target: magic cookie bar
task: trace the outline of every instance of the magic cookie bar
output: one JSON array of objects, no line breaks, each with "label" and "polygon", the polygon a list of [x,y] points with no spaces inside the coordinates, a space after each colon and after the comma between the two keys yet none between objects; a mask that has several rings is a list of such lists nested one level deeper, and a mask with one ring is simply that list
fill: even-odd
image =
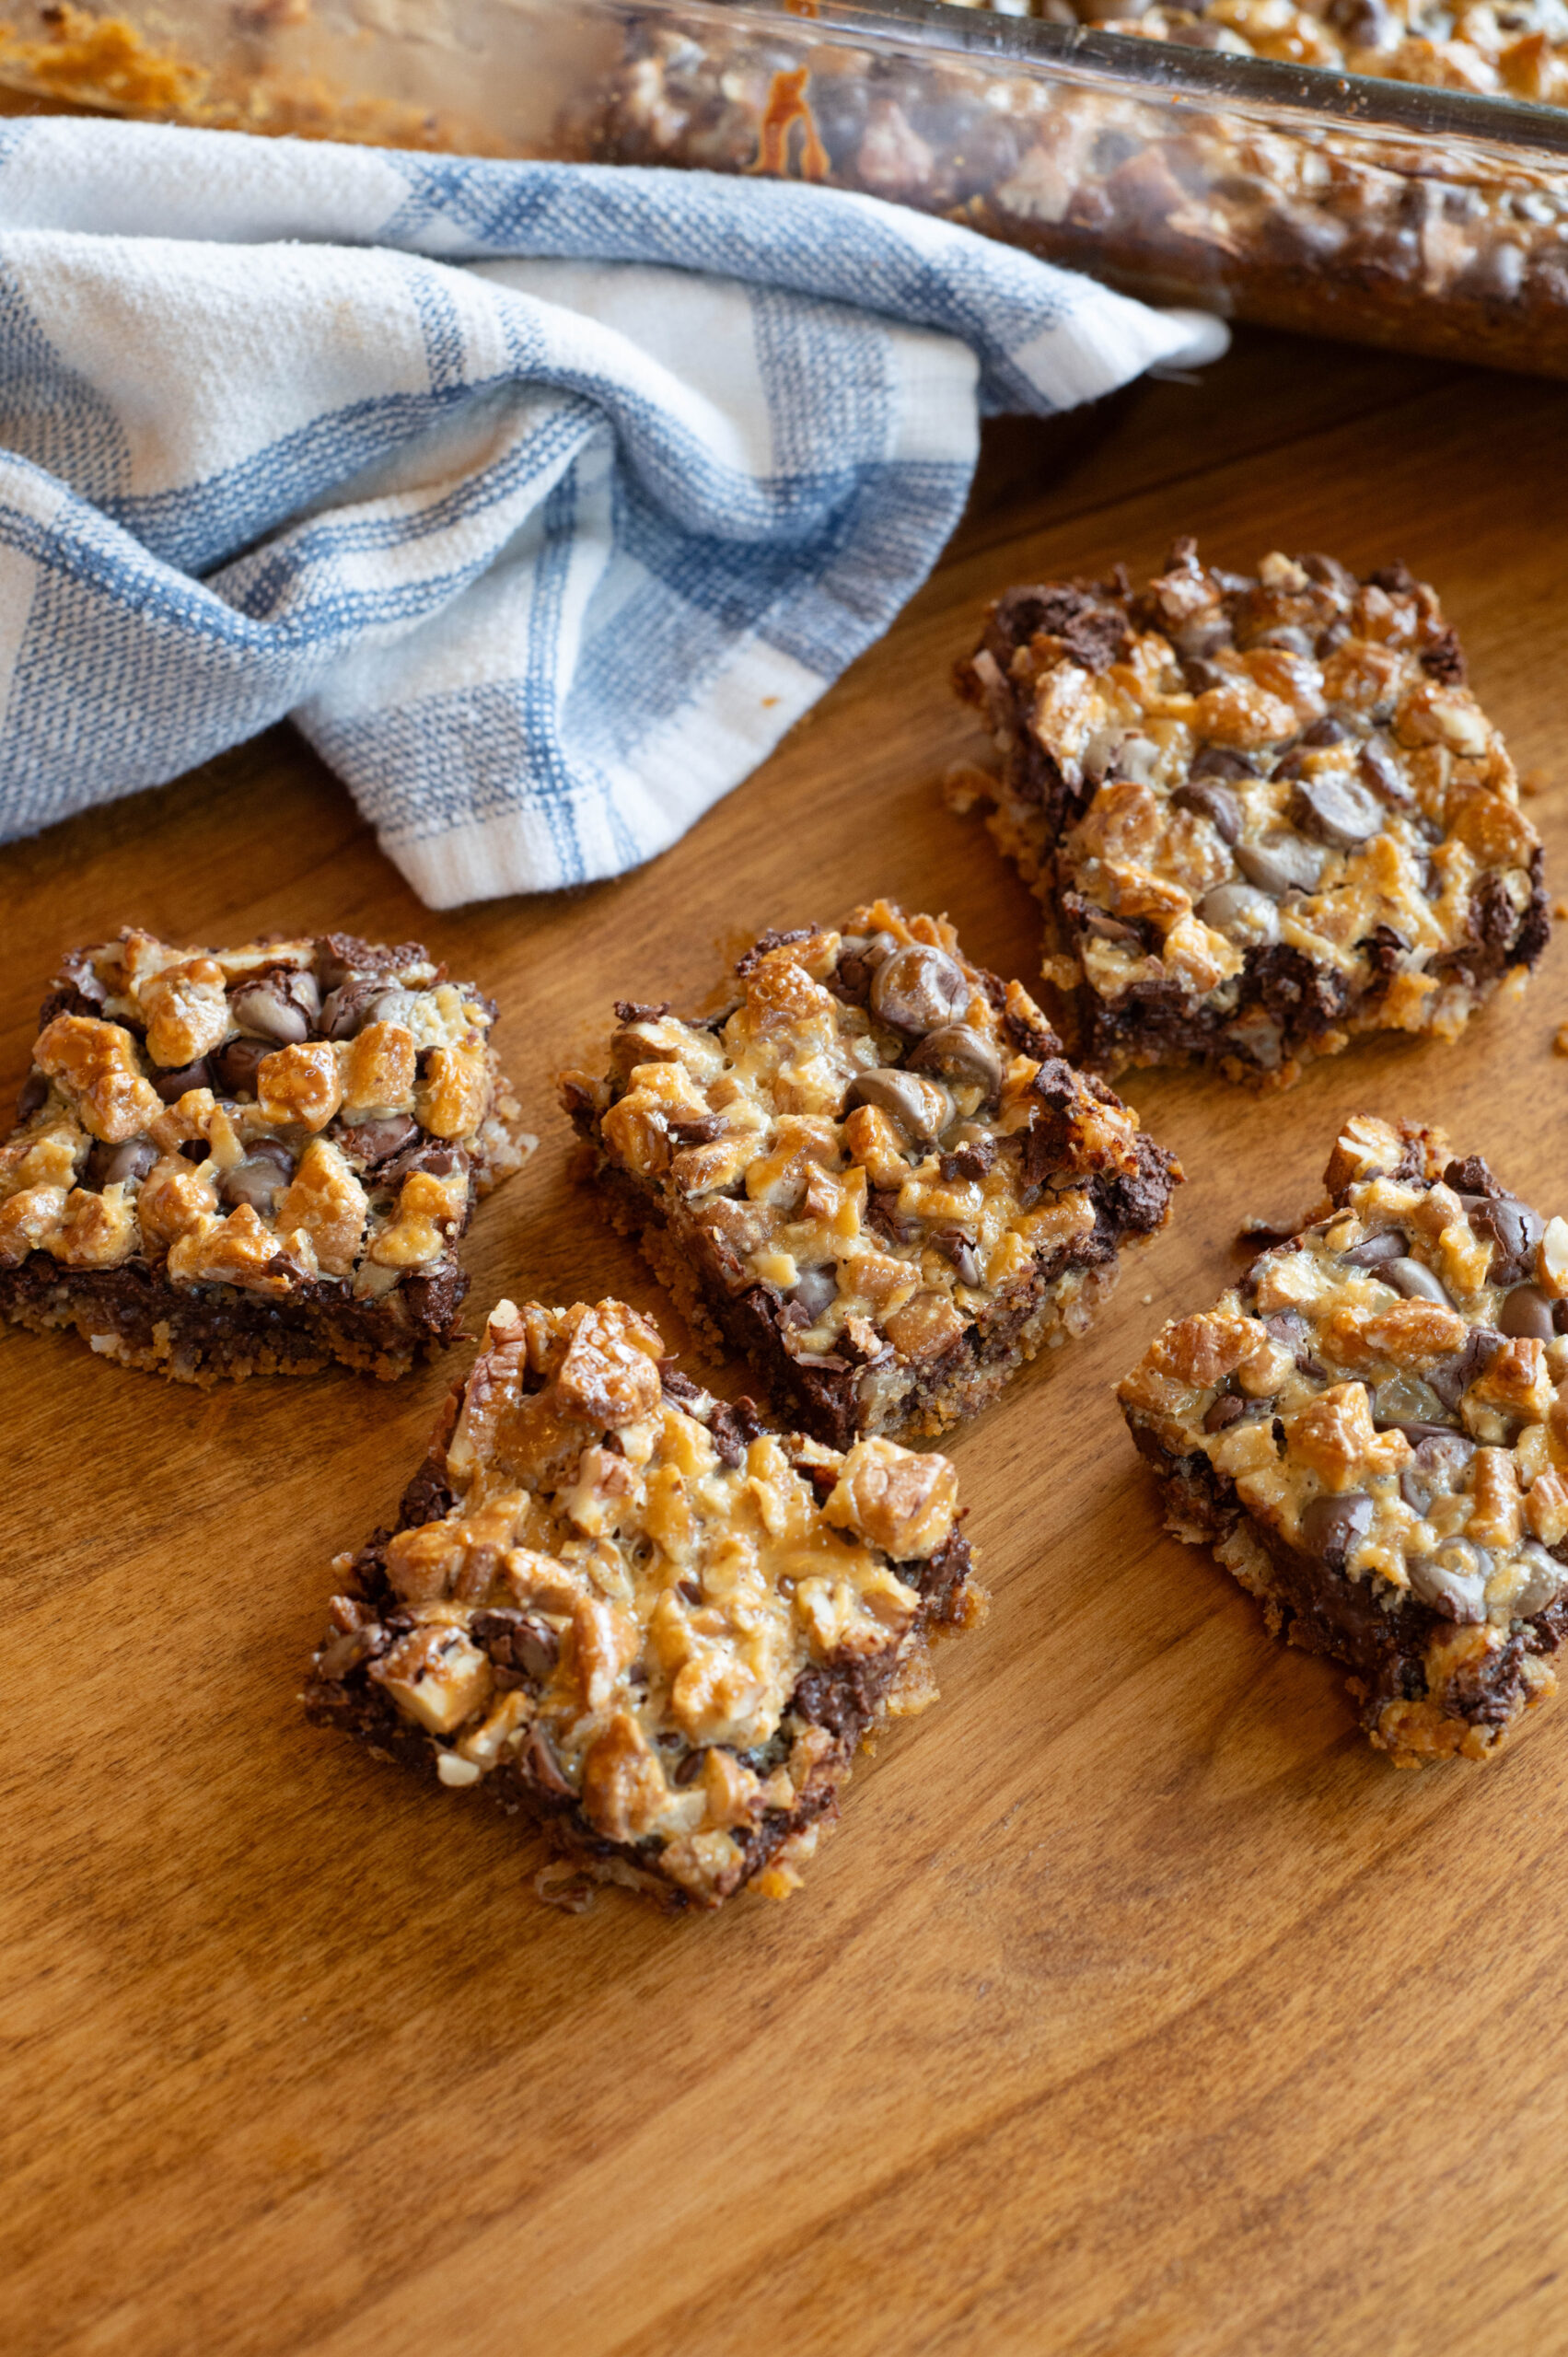
[{"label": "magic cookie bar", "polygon": [[1126,578],[1015,589],[997,602],[960,688],[985,711],[1005,762],[990,825],[1047,909],[1047,975],[1072,1004],[1082,1060],[1112,1074],[1132,1064],[1212,1062],[1234,1079],[1285,1084],[1313,1057],[1339,1051],[1356,1031],[1384,1028],[1454,1039],[1507,971],[1532,967],[1549,936],[1539,838],[1519,808],[1514,768],[1501,738],[1465,684],[1464,657],[1432,591],[1398,564],[1361,581],[1330,557],[1267,555],[1256,578],[1212,570],[1180,540],[1161,575],[1134,596]]},{"label": "magic cookie bar", "polygon": [[128,929],[117,940],[68,956],[46,1001],[14,1132],[0,1153],[0,1314],[31,1328],[72,1326],[102,1355],[190,1381],[316,1369],[333,1359],[390,1377],[406,1371],[420,1349],[452,1340],[468,1282],[456,1253],[474,1200],[519,1166],[525,1148],[507,1126],[517,1115],[487,1040],[495,1008],[470,984],[452,982],[419,944],[383,948],[343,935],[214,950],[176,947]]},{"label": "magic cookie bar", "polygon": [[761,1427],[749,1403],[722,1404],[678,1371],[651,1320],[612,1300],[564,1309],[499,1303],[469,1379],[454,1390],[427,1460],[404,1496],[397,1528],[333,1563],[353,1592],[337,1596],[305,1700],[309,1715],[428,1770],[458,1790],[482,1784],[510,1811],[522,1805],[587,1872],[682,1905],[715,1906],[746,1884],[780,1897],[796,1882],[867,1732],[935,1699],[926,1640],[978,1620],[983,1600],[968,1581],[970,1552],[957,1526],[957,1476],[947,1459],[871,1438],[841,1454]]},{"label": "magic cookie bar", "polygon": [[1503,1188],[1481,1157],[1453,1159],[1442,1133],[1362,1118],[1349,1122],[1328,1166],[1329,1208],[1305,1231],[1264,1255],[1212,1311],[1167,1325],[1119,1394],[1136,1443],[1163,1477],[1169,1528],[1193,1543],[1205,1543],[1264,1607],[1271,1630],[1347,1666],[1370,1738],[1405,1765],[1451,1754],[1484,1758],[1556,1684],[1550,1662],[1568,1626],[1568,1222],[1543,1220]]},{"label": "magic cookie bar", "polygon": [[608,1075],[563,1074],[563,1102],[593,1151],[595,1176],[617,1224],[638,1235],[654,1267],[696,1327],[749,1353],[788,1418],[835,1448],[867,1432],[935,1433],[986,1404],[1025,1357],[1085,1328],[1116,1280],[1119,1248],[1163,1225],[1179,1169],[1105,1085],[1074,1073],[1028,995],[968,962],[948,923],[878,902],[854,911],[843,929],[767,934],[738,961],[736,1001],[713,1018],[684,1020],[662,1005],[620,1004]]}]

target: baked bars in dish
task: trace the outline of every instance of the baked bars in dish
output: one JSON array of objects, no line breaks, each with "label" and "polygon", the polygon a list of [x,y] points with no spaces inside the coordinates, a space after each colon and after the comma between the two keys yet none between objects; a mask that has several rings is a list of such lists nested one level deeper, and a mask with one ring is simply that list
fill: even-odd
[{"label": "baked bars in dish", "polygon": [[765,934],[738,963],[732,1004],[710,1018],[684,1020],[664,1004],[621,1003],[606,1073],[563,1073],[563,1099],[587,1145],[590,1172],[616,1225],[639,1237],[652,1265],[696,1330],[749,1354],[787,1419],[837,1449],[863,1433],[935,1434],[984,1406],[1027,1357],[1085,1329],[1115,1283],[1121,1249],[1163,1225],[1179,1170],[1106,1085],[1074,1072],[1029,995],[969,962],[946,919],[905,914],[885,900],[853,911],[842,929]]},{"label": "baked bars in dish", "polygon": [[1344,1664],[1370,1739],[1404,1766],[1445,1757],[1486,1758],[1556,1686],[1552,1662],[1568,1620],[1568,1220],[1544,1219],[1507,1191],[1480,1156],[1456,1158],[1442,1132],[1357,1116],[1346,1124],[1327,1167],[1328,1205],[1303,1232],[1266,1251],[1211,1310],[1167,1324],[1118,1393],[1135,1442],[1162,1479],[1168,1527],[1192,1544],[1205,1544],[1262,1605],[1272,1631]]},{"label": "baked bars in dish", "polygon": [[987,716],[1003,764],[993,786],[966,770],[958,792],[993,795],[993,831],[1042,900],[1048,925],[1044,971],[1070,1010],[1074,1052],[1112,1076],[1132,1064],[1208,1063],[1234,1079],[1280,1086],[1365,1029],[1391,1029],[1453,1039],[1508,973],[1526,974],[1550,934],[1539,838],[1522,811],[1509,752],[1466,684],[1463,655],[1432,590],[1397,564],[1361,581],[1332,557],[1268,555],[1254,577],[1209,568],[1190,539],[1176,542],[1164,573],[1134,594],[1127,576],[1016,588],[997,601],[959,686]]},{"label": "baked bars in dish", "polygon": [[46,999],[14,1131],[0,1153],[0,1314],[29,1328],[74,1327],[103,1357],[190,1381],[315,1370],[334,1360],[389,1377],[403,1373],[420,1353],[454,1339],[468,1280],[457,1250],[475,1200],[519,1166],[534,1142],[516,1133],[517,1112],[487,1039],[496,1009],[472,984],[453,981],[420,944],[377,946],[346,935],[259,942],[233,950],[178,947],[128,928],[116,940],[67,956]]},{"label": "baked bars in dish", "polygon": [[586,1872],[679,1906],[714,1907],[745,1886],[785,1896],[837,1805],[857,1748],[874,1729],[934,1700],[927,1640],[974,1623],[983,1607],[958,1526],[956,1473],[947,1459],[868,1438],[843,1454],[763,1427],[749,1402],[723,1404],[679,1371],[652,1320],[615,1301],[562,1308],[502,1301],[491,1314],[480,1356],[450,1397],[428,1458],[403,1497],[398,1526],[332,1566],[343,1583],[304,1700],[309,1714],[461,1790],[481,1785],[510,1811],[522,1806]]}]

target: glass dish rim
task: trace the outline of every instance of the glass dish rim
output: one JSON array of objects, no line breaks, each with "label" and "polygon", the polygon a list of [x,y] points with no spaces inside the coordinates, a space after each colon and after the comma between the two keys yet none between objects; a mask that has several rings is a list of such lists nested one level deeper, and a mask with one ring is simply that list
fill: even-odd
[{"label": "glass dish rim", "polygon": [[1022,69],[1040,68],[1058,79],[1213,110],[1250,114],[1307,132],[1382,133],[1425,145],[1443,139],[1506,151],[1516,158],[1568,159],[1568,110],[1489,94],[1456,90],[1119,35],[1093,28],[948,5],[947,0],[592,0],[620,16],[673,16],[733,27],[738,18],[798,41],[842,36],[851,41]]}]

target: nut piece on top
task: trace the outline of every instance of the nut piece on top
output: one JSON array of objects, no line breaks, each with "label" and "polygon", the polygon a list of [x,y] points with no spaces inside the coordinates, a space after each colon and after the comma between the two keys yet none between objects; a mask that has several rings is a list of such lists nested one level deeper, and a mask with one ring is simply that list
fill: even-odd
[{"label": "nut piece on top", "polygon": [[984,711],[1004,760],[998,782],[966,769],[955,784],[996,801],[990,827],[1047,909],[1046,975],[1071,1008],[1083,1062],[1112,1075],[1130,1065],[1210,1062],[1236,1080],[1278,1086],[1363,1029],[1395,1029],[1453,1039],[1506,974],[1530,969],[1549,936],[1539,839],[1519,808],[1515,770],[1501,737],[1466,686],[1464,658],[1432,590],[1397,564],[1360,581],[1332,557],[1267,555],[1256,578],[1209,569],[1183,539],[1160,576],[1134,597],[1126,579],[1016,588],[998,601],[959,690]]},{"label": "nut piece on top", "polygon": [[1568,1221],[1542,1218],[1504,1189],[1480,1156],[1454,1159],[1443,1133],[1358,1116],[1347,1123],[1327,1167],[1330,1203],[1314,1225],[1263,1255],[1213,1310],[1168,1324],[1118,1393],[1136,1444],[1162,1476],[1170,1530],[1214,1554],[1264,1606],[1271,1631],[1345,1664],[1371,1739],[1403,1766],[1450,1755],[1484,1759],[1556,1685],[1551,1661],[1568,1626]]},{"label": "nut piece on top", "polygon": [[480,1357],[449,1399],[428,1459],[404,1495],[397,1529],[333,1563],[351,1591],[335,1597],[305,1699],[309,1715],[430,1770],[452,1788],[482,1783],[511,1811],[520,1801],[587,1872],[681,1905],[715,1906],[746,1884],[779,1897],[794,1886],[867,1732],[935,1699],[927,1640],[976,1622],[983,1606],[958,1525],[956,1473],[946,1458],[865,1439],[843,1454],[762,1427],[749,1401],[723,1404],[678,1371],[652,1321],[616,1301],[561,1309],[502,1301],[492,1313]]},{"label": "nut piece on top", "polygon": [[609,1074],[563,1074],[563,1102],[594,1154],[594,1175],[615,1223],[637,1234],[656,1272],[696,1328],[749,1353],[789,1418],[832,1447],[877,1431],[934,1434],[985,1405],[1027,1356],[1085,1328],[1115,1282],[1119,1247],[1164,1225],[1179,1171],[1109,1088],[1073,1071],[1033,1001],[966,960],[949,923],[880,901],[852,912],[843,930],[768,933],[738,961],[738,998],[713,1018],[683,1020],[662,1006],[621,1003]]},{"label": "nut piece on top", "polygon": [[0,1154],[0,1314],[31,1328],[72,1326],[103,1356],[200,1384],[256,1372],[310,1372],[335,1359],[389,1378],[406,1371],[419,1351],[454,1339],[468,1280],[457,1254],[474,1201],[519,1167],[534,1142],[515,1132],[517,1111],[487,1039],[496,1009],[472,984],[453,982],[420,945],[379,947],[345,935],[212,950],[176,947],[128,928],[114,941],[67,956],[46,1001],[15,1129]]}]

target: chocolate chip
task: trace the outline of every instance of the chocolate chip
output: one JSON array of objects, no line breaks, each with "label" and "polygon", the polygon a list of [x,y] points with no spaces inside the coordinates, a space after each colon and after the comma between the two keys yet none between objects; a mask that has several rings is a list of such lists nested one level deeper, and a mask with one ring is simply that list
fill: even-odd
[{"label": "chocolate chip", "polygon": [[836,1298],[838,1290],[837,1269],[832,1263],[801,1269],[791,1296],[791,1306],[805,1313],[803,1322],[807,1325],[813,1324]]},{"label": "chocolate chip", "polygon": [[224,1173],[218,1183],[219,1199],[231,1209],[247,1204],[259,1213],[270,1212],[292,1174],[292,1161],[285,1150],[277,1148],[269,1140],[263,1147],[253,1147],[242,1161]]},{"label": "chocolate chip", "polygon": [[1258,763],[1249,756],[1219,745],[1210,744],[1201,749],[1191,762],[1189,771],[1189,783],[1203,779],[1237,780],[1256,778],[1260,773]]},{"label": "chocolate chip", "polygon": [[1401,1256],[1391,1259],[1377,1268],[1377,1276],[1406,1299],[1421,1299],[1448,1307],[1453,1306],[1448,1293],[1435,1274],[1423,1263],[1411,1257]]},{"label": "chocolate chip", "polygon": [[1460,1159],[1453,1159],[1444,1167],[1443,1182],[1463,1196],[1489,1198],[1503,1191],[1484,1157],[1469,1155]]},{"label": "chocolate chip", "polygon": [[556,1632],[546,1622],[528,1615],[513,1632],[511,1642],[513,1664],[528,1677],[541,1683],[547,1680],[554,1669],[559,1655],[560,1642]]},{"label": "chocolate chip", "polygon": [[234,1039],[215,1051],[210,1060],[214,1078],[221,1093],[232,1097],[253,1097],[258,1094],[257,1072],[261,1059],[274,1051],[267,1042],[253,1039]]},{"label": "chocolate chip", "polygon": [[866,1220],[886,1240],[895,1244],[908,1243],[913,1240],[918,1232],[918,1223],[904,1216],[899,1211],[900,1190],[894,1189],[881,1190],[871,1189],[867,1198]]},{"label": "chocolate chip", "polygon": [[212,1149],[206,1139],[198,1137],[182,1142],[178,1149],[179,1155],[193,1165],[203,1164],[210,1156]]},{"label": "chocolate chip", "polygon": [[377,1169],[409,1144],[418,1134],[418,1124],[407,1114],[397,1113],[377,1120],[340,1127],[336,1133],[336,1143],[366,1170]]},{"label": "chocolate chip", "polygon": [[1466,1390],[1483,1375],[1503,1345],[1505,1338],[1493,1329],[1477,1327],[1461,1351],[1426,1369],[1424,1378],[1444,1406],[1456,1411]]},{"label": "chocolate chip", "polygon": [[146,1137],[136,1137],[116,1144],[96,1144],[89,1153],[86,1166],[85,1183],[90,1189],[100,1190],[113,1184],[134,1182],[145,1177],[157,1158],[157,1149]]},{"label": "chocolate chip", "polygon": [[1490,1551],[1460,1538],[1447,1539],[1436,1557],[1410,1556],[1405,1562],[1412,1594],[1453,1621],[1476,1624],[1485,1620],[1485,1588],[1493,1569]]},{"label": "chocolate chip", "polygon": [[49,1092],[49,1082],[41,1072],[31,1071],[23,1084],[17,1099],[16,1120],[18,1125],[25,1124],[47,1102]]},{"label": "chocolate chip", "polygon": [[1198,903],[1202,921],[1231,940],[1245,946],[1272,946],[1279,938],[1279,911],[1274,899],[1253,885],[1234,881],[1215,887]]},{"label": "chocolate chip", "polygon": [[1413,804],[1414,796],[1405,782],[1390,749],[1383,739],[1375,736],[1361,746],[1358,756],[1359,772],[1363,783],[1386,804],[1407,808]]},{"label": "chocolate chip", "polygon": [[511,1666],[538,1684],[549,1678],[559,1658],[560,1642],[556,1632],[539,1616],[513,1608],[498,1608],[475,1613],[470,1627],[473,1639],[501,1666]]},{"label": "chocolate chip", "polygon": [[1301,779],[1293,798],[1293,813],[1298,824],[1322,842],[1342,849],[1353,848],[1378,832],[1384,824],[1382,808],[1376,797],[1365,788],[1341,774]]},{"label": "chocolate chip", "polygon": [[1173,807],[1207,818],[1227,845],[1234,845],[1239,838],[1242,822],[1241,806],[1236,795],[1215,777],[1190,777],[1171,796]]},{"label": "chocolate chip", "polygon": [[755,1402],[744,1396],[734,1403],[715,1401],[708,1419],[708,1430],[722,1463],[732,1469],[745,1459],[749,1443],[762,1429]]},{"label": "chocolate chip", "polygon": [[962,1230],[955,1227],[944,1227],[931,1230],[931,1241],[953,1267],[960,1283],[970,1287],[978,1287],[982,1282],[982,1270],[974,1243]]},{"label": "chocolate chip", "polygon": [[972,996],[970,981],[956,960],[935,946],[914,943],[897,948],[877,969],[871,984],[870,1000],[875,1013],[891,1028],[912,1034],[925,1034],[961,1016]]},{"label": "chocolate chip", "polygon": [[1300,1527],[1302,1546],[1335,1568],[1342,1571],[1351,1548],[1371,1529],[1375,1511],[1374,1501],[1368,1492],[1349,1492],[1337,1494],[1322,1494],[1309,1502],[1301,1514]]},{"label": "chocolate chip", "polygon": [[1300,554],[1295,561],[1311,579],[1348,598],[1353,598],[1359,586],[1355,576],[1340,560],[1321,552],[1312,552]]},{"label": "chocolate chip", "polygon": [[1495,1247],[1489,1273],[1493,1283],[1511,1284],[1527,1276],[1544,1225],[1539,1214],[1515,1197],[1501,1192],[1466,1202],[1472,1230],[1492,1236]]},{"label": "chocolate chip", "polygon": [[1512,1616],[1519,1620],[1531,1619],[1555,1601],[1568,1578],[1568,1571],[1544,1546],[1534,1540],[1526,1540],[1518,1552],[1527,1568],[1527,1578],[1523,1587],[1513,1602]]},{"label": "chocolate chip", "polygon": [[1343,1266],[1363,1270],[1382,1269],[1388,1263],[1408,1254],[1408,1239],[1402,1230],[1390,1228],[1374,1235],[1339,1256]]},{"label": "chocolate chip", "polygon": [[993,1167],[996,1157],[996,1142],[987,1133],[961,1144],[950,1153],[939,1156],[938,1168],[940,1177],[947,1184],[960,1178],[970,1179],[981,1178]]},{"label": "chocolate chip", "polygon": [[1467,675],[1466,662],[1457,633],[1450,626],[1444,629],[1420,655],[1419,659],[1422,668],[1443,685],[1463,685]]},{"label": "chocolate chip", "polygon": [[151,1075],[152,1086],[164,1103],[173,1105],[186,1091],[211,1086],[208,1061],[203,1057],[178,1070],[154,1070]]},{"label": "chocolate chip", "polygon": [[1228,1393],[1220,1395],[1212,1402],[1203,1418],[1203,1431],[1208,1434],[1218,1433],[1240,1419],[1245,1414],[1245,1404],[1239,1396]]},{"label": "chocolate chip", "polygon": [[573,1797],[572,1787],[563,1774],[552,1747],[544,1733],[536,1726],[530,1733],[519,1757],[519,1767],[526,1780],[539,1791],[553,1797]]},{"label": "chocolate chip", "polygon": [[748,976],[763,958],[777,948],[812,938],[819,928],[807,925],[786,929],[770,927],[753,943],[737,962],[735,971],[739,976]]},{"label": "chocolate chip", "polygon": [[1348,733],[1344,726],[1330,714],[1323,715],[1303,730],[1298,742],[1304,747],[1319,748],[1333,745],[1343,741]]},{"label": "chocolate chip", "polygon": [[1142,937],[1135,926],[1115,917],[1076,895],[1063,895],[1063,904],[1078,923],[1080,930],[1096,938],[1114,943],[1142,946]]},{"label": "chocolate chip", "polygon": [[932,1144],[951,1114],[951,1107],[939,1088],[935,1108],[928,1103],[931,1084],[923,1084],[913,1075],[897,1068],[881,1068],[857,1075],[845,1098],[846,1109],[864,1104],[877,1108],[896,1121],[915,1144]]},{"label": "chocolate chip", "polygon": [[623,1026],[661,1020],[669,1012],[671,1002],[668,1001],[654,1003],[619,1001],[614,1003],[614,1012],[619,1022]]},{"label": "chocolate chip", "polygon": [[678,1787],[684,1788],[690,1786],[703,1771],[705,1754],[703,1750],[691,1750],[687,1752],[676,1767],[671,1781]]},{"label": "chocolate chip", "polygon": [[1463,1434],[1436,1428],[1400,1425],[1410,1438],[1419,1432],[1420,1437],[1413,1439],[1414,1456],[1401,1470],[1399,1483],[1403,1500],[1418,1515],[1424,1515],[1436,1495],[1456,1493],[1463,1488],[1475,1451],[1475,1444]]},{"label": "chocolate chip", "polygon": [[929,1032],[909,1056],[909,1068],[939,1073],[956,1081],[981,1086],[987,1099],[999,1092],[1002,1079],[1002,1059],[989,1039],[967,1024],[948,1024]]},{"label": "chocolate chip", "polygon": [[1504,1301],[1499,1318],[1499,1330],[1510,1339],[1536,1339],[1543,1342],[1551,1341],[1555,1336],[1555,1305],[1536,1283],[1527,1283],[1515,1287]]},{"label": "chocolate chip", "polygon": [[690,1579],[683,1579],[677,1583],[677,1593],[689,1604],[694,1607],[700,1605],[703,1599],[703,1592],[699,1584]]},{"label": "chocolate chip", "polygon": [[1298,625],[1287,623],[1277,623],[1259,632],[1249,643],[1255,647],[1271,647],[1307,657],[1315,654],[1313,636]]},{"label": "chocolate chip", "polygon": [[684,1118],[671,1118],[668,1124],[669,1135],[679,1144],[689,1146],[711,1142],[721,1134],[726,1127],[725,1117],[717,1112]]},{"label": "chocolate chip", "polygon": [[320,994],[313,974],[282,970],[249,980],[232,993],[229,1004],[233,1017],[242,1031],[275,1046],[302,1043],[308,1038],[311,1026],[321,1012]]},{"label": "chocolate chip", "polygon": [[354,1036],[376,1013],[380,1004],[389,995],[389,973],[383,972],[352,976],[330,993],[320,1011],[318,1028],[322,1038],[338,1041]]},{"label": "chocolate chip", "polygon": [[1293,835],[1277,834],[1254,843],[1237,843],[1234,855],[1247,880],[1277,898],[1292,890],[1312,892],[1320,883],[1326,858],[1322,850]]}]

